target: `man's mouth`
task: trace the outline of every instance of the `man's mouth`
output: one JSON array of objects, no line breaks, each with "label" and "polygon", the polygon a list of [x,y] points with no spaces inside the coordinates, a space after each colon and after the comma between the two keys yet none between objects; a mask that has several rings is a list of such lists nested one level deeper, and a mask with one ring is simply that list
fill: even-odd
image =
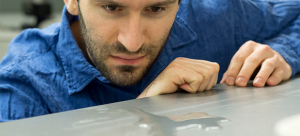
[{"label": "man's mouth", "polygon": [[145,56],[137,56],[121,55],[111,55],[110,57],[117,63],[119,63],[123,65],[136,65],[140,63],[141,63]]}]

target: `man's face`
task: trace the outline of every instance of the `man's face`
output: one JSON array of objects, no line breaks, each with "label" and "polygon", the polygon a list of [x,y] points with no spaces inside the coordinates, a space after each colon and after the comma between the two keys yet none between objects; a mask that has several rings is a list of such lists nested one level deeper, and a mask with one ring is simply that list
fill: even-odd
[{"label": "man's face", "polygon": [[122,86],[128,86],[133,85],[142,80],[145,76],[167,41],[169,33],[175,19],[176,14],[178,10],[178,0],[81,0],[79,6],[79,18],[82,36],[85,42],[89,58],[95,66],[108,80],[117,85]]}]

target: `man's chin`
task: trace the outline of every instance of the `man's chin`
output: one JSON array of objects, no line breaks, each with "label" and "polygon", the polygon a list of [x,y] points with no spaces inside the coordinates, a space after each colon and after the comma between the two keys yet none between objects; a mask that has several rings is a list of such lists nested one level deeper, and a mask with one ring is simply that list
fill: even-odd
[{"label": "man's chin", "polygon": [[98,69],[106,79],[110,81],[113,85],[124,87],[136,85],[138,83],[145,77],[149,70],[149,65],[146,66],[142,65],[137,66],[129,65],[111,65],[107,64],[109,65],[98,65],[100,69]]},{"label": "man's chin", "polygon": [[114,74],[107,76],[106,75],[107,80],[108,80],[113,84],[119,86],[125,87],[130,86],[132,86],[138,83],[143,79],[144,75],[144,73],[140,71],[127,69],[123,69],[121,70],[117,70],[117,72],[113,72]]},{"label": "man's chin", "polygon": [[113,79],[108,79],[111,83],[117,86],[126,87],[132,86],[135,85],[141,81],[141,78],[140,80],[134,79],[136,78],[125,76],[127,77],[121,77],[118,79],[117,80]]}]

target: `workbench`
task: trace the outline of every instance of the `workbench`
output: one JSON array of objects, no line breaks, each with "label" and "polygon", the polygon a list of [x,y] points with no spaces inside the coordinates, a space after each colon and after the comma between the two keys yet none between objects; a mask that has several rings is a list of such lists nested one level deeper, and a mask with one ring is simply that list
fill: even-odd
[{"label": "workbench", "polygon": [[211,90],[193,94],[182,92],[126,101],[64,112],[13,121],[4,123],[0,123],[0,136],[56,136],[60,135],[65,136],[87,136],[104,135],[102,136],[127,135],[145,136],[152,135],[205,136],[276,136],[275,131],[275,125],[281,120],[289,116],[300,114],[300,73],[288,81],[283,82],[277,86],[268,86],[261,88],[253,87],[250,82],[246,87],[227,86],[226,84],[218,84]]}]

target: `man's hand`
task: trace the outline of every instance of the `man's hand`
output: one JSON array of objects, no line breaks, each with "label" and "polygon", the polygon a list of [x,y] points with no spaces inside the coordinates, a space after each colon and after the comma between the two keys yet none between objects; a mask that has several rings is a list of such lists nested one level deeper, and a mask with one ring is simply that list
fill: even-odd
[{"label": "man's hand", "polygon": [[224,74],[221,83],[225,83],[228,85],[236,85],[242,87],[246,86],[250,78],[254,72],[258,67],[261,67],[259,71],[255,77],[253,83],[254,86],[258,87],[262,87],[266,84],[272,86],[279,84],[281,81],[289,79],[291,75],[292,71],[289,65],[280,54],[272,49],[267,45],[263,45],[252,41],[248,41],[243,45],[240,48],[237,52],[233,57],[230,63],[228,70]]},{"label": "man's hand", "polygon": [[180,88],[186,91],[191,93],[195,93],[199,91],[210,90],[217,82],[219,69],[219,65],[216,63],[206,61],[202,60],[196,60],[184,58],[177,58],[166,67],[147,88],[146,88],[138,98],[140,98],[152,96],[162,94],[171,93],[175,92]]}]

